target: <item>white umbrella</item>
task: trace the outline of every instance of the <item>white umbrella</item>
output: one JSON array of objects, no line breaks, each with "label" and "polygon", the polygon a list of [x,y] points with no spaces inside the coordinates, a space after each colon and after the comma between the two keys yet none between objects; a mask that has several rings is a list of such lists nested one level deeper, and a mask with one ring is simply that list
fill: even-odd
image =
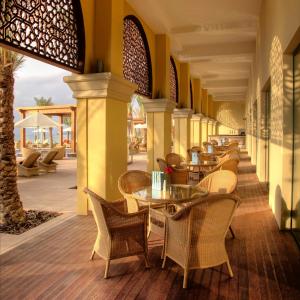
[{"label": "white umbrella", "polygon": [[63,131],[66,132],[72,132],[72,131],[71,127],[66,127],[68,128],[64,128]]},{"label": "white umbrella", "polygon": [[34,129],[33,132],[36,133],[46,133],[46,129],[42,128],[38,128],[40,129]]},{"label": "white umbrella", "polygon": [[60,125],[56,122],[52,120],[52,119],[41,113],[37,112],[32,114],[31,114],[27,117],[15,123],[15,127],[18,128],[42,128],[59,127]]},{"label": "white umbrella", "polygon": [[146,123],[144,124],[140,124],[134,125],[134,128],[137,129],[146,129],[147,128],[147,124]]}]

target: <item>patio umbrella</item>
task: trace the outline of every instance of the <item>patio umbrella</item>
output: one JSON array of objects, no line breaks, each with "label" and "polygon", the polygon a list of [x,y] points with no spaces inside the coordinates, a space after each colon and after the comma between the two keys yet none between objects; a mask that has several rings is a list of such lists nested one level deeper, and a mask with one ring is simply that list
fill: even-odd
[{"label": "patio umbrella", "polygon": [[56,122],[54,121],[50,118],[45,115],[38,112],[36,113],[30,114],[29,116],[15,123],[15,127],[18,128],[35,128],[39,129],[40,128],[44,128],[59,127],[60,125]]},{"label": "patio umbrella", "polygon": [[37,112],[30,114],[29,116],[15,123],[15,128],[36,128],[38,133],[42,132],[41,128],[46,128],[59,127],[60,125],[56,122],[52,120],[52,119],[41,113]]}]

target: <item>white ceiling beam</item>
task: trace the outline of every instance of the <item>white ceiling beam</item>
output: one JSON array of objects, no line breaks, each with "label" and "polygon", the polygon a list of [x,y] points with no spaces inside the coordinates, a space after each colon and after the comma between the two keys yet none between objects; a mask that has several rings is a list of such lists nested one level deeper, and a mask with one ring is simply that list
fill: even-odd
[{"label": "white ceiling beam", "polygon": [[[186,59],[197,58],[197,59],[215,56],[226,56],[228,55],[233,56],[237,55],[243,56],[242,59],[246,55],[245,59],[249,55],[253,55],[255,51],[256,45],[254,40],[249,42],[224,43],[220,44],[210,44],[190,46],[183,47],[183,50],[177,53],[182,59]],[[250,56],[251,60],[253,58]]]},{"label": "white ceiling beam", "polygon": [[248,79],[231,79],[227,80],[207,80],[204,85],[206,89],[207,88],[214,88],[233,87],[247,87],[248,85]]},{"label": "white ceiling beam", "polygon": [[250,21],[252,20],[247,20],[249,21],[231,22],[215,23],[195,25],[179,27],[175,27],[171,29],[170,33],[176,35],[192,34],[196,33],[205,34],[212,34],[239,33],[248,33],[252,35],[255,35],[257,28],[257,22],[256,20]]}]

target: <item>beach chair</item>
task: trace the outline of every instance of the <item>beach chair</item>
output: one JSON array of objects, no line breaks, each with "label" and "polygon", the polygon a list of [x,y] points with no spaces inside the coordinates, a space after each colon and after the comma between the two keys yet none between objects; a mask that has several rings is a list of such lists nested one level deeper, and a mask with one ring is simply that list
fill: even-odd
[{"label": "beach chair", "polygon": [[40,152],[35,151],[30,154],[22,161],[17,164],[17,168],[18,176],[23,176],[28,177],[35,176],[39,175],[39,168],[37,162],[37,161],[41,154]]},{"label": "beach chair", "polygon": [[43,160],[39,162],[39,167],[41,171],[45,171],[46,173],[51,172],[56,172],[56,169],[57,163],[56,163],[52,160],[54,159],[58,152],[57,150],[50,150],[46,155]]}]

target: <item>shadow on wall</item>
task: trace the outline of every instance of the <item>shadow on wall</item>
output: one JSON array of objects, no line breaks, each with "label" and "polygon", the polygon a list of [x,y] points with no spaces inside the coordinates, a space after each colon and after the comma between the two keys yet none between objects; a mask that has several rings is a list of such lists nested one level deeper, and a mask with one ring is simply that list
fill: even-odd
[{"label": "shadow on wall", "polygon": [[244,115],[245,107],[244,103],[235,103],[237,102],[230,103],[227,102],[218,104],[218,106],[216,116],[216,120],[222,124],[226,126],[231,128],[236,129],[244,128],[244,121],[243,119]]},{"label": "shadow on wall", "polygon": [[280,220],[280,228],[283,229],[289,229],[289,225],[290,227],[288,220],[290,219],[291,215],[291,211],[287,209],[286,202],[282,195],[281,188],[279,185],[276,186],[275,195],[274,212],[276,220]]}]

